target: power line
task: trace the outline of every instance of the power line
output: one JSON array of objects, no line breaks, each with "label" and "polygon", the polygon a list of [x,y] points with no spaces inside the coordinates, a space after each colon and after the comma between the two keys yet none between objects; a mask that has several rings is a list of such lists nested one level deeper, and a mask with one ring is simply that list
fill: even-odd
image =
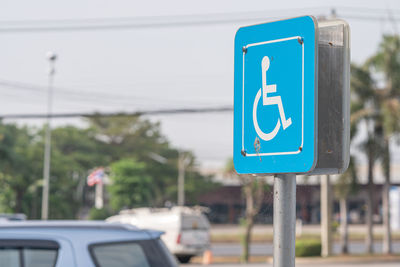
[{"label": "power line", "polygon": [[321,10],[330,10],[326,7],[317,7],[315,8],[300,8],[271,10],[255,11],[241,12],[220,13],[200,14],[178,15],[153,16],[127,17],[92,18],[45,20],[26,20],[8,21],[6,20],[0,21],[0,25],[9,27],[30,26],[39,27],[44,25],[40,24],[47,24],[53,26],[45,28],[54,28],[58,26],[72,27],[89,26],[87,27],[105,26],[119,26],[124,27],[128,25],[141,27],[152,26],[158,27],[163,25],[170,26],[183,26],[187,23],[191,24],[204,23],[228,23],[235,22],[242,19],[247,20],[267,19],[272,16],[277,18],[277,14],[294,14],[314,12],[320,13]]},{"label": "power line", "polygon": [[[165,102],[166,99],[170,103],[174,103],[178,105],[186,104],[191,105],[202,105],[209,104],[209,102],[203,101],[188,101],[176,99],[168,99],[164,97],[160,99],[153,97],[149,97],[133,95],[120,95],[104,93],[94,92],[89,92],[81,90],[67,88],[61,87],[55,87],[55,94],[62,94],[63,98],[67,98],[75,101],[91,103],[101,103],[99,102],[105,103],[108,105],[118,105],[147,104],[157,102]],[[42,86],[34,84],[0,79],[0,86],[8,87],[12,88],[31,92],[42,93],[44,94],[46,92],[46,88]],[[114,89],[108,91],[116,91]]]},{"label": "power line", "polygon": [[[64,26],[44,26],[12,27],[0,27],[0,32],[5,33],[52,32],[59,32],[82,31],[90,31],[113,30],[125,30],[140,29],[163,28],[179,27],[198,26],[206,26],[222,24],[229,24],[247,22],[252,22],[267,21],[275,19],[280,17],[275,16],[273,17],[247,18],[239,19],[221,20],[199,21],[176,22],[154,23],[138,24],[134,23],[99,25],[86,25]],[[342,15],[338,12],[338,17],[348,19],[366,21],[379,21],[388,19],[386,16],[363,16],[350,14]],[[392,21],[400,21],[400,18],[397,17],[392,19]]]},{"label": "power line", "polygon": [[119,112],[99,113],[95,112],[87,113],[69,113],[47,114],[10,114],[0,115],[0,119],[35,119],[54,118],[52,119],[65,118],[88,117],[88,118],[95,117],[127,117],[149,115],[176,115],[180,114],[203,113],[211,113],[232,112],[233,108],[230,106],[224,106],[220,107],[200,108],[192,108],[170,109],[162,109],[141,111],[131,112]]},{"label": "power line", "polygon": [[[269,20],[287,15],[292,15],[325,13],[329,14],[329,11],[333,10],[337,11],[339,17],[360,20],[366,20],[373,21],[385,19],[400,21],[400,17],[387,18],[387,9],[378,8],[358,7],[343,6],[339,7],[328,7],[323,7],[272,10],[241,12],[204,14],[158,16],[136,17],[93,18],[73,19],[45,20],[36,20],[0,21],[0,32],[18,33],[19,32],[43,32],[66,31],[82,31],[124,29],[155,28],[170,27],[201,26],[236,23],[254,21]],[[392,9],[392,13],[400,13],[399,9]]]},{"label": "power line", "polygon": [[[179,20],[182,22],[185,20],[205,20],[203,22],[207,22],[207,20],[216,20],[225,21],[225,19],[248,19],[269,18],[272,16],[270,15],[279,16],[286,14],[313,13],[321,13],[325,12],[329,13],[333,10],[338,11],[338,10],[348,12],[355,14],[359,13],[364,14],[374,14],[387,15],[389,9],[383,8],[374,8],[350,6],[338,6],[334,7],[324,6],[319,6],[321,7],[307,8],[277,9],[271,10],[236,12],[220,13],[200,14],[178,15],[150,16],[124,17],[83,18],[73,19],[47,19],[25,20],[0,20],[0,25],[16,26],[25,24],[30,25],[39,24],[74,24],[78,26],[82,24],[93,23],[129,23],[134,22],[139,23],[160,21],[160,23],[165,22],[170,22],[174,20]],[[391,9],[389,10],[395,14],[400,13],[400,9]],[[255,15],[258,18],[254,18]]]},{"label": "power line", "polygon": [[[255,21],[262,21],[275,19],[284,15],[296,15],[310,13],[328,14],[333,9],[325,6],[318,8],[311,8],[276,10],[249,12],[223,13],[186,15],[164,16],[136,17],[106,18],[76,19],[49,20],[32,20],[10,21],[1,21],[0,32],[10,33],[27,32],[47,32],[80,31],[113,30],[157,28],[166,28],[194,26],[201,26],[237,23]],[[337,7],[336,10],[339,17],[352,19],[373,21],[377,20],[388,19],[387,14],[387,10],[379,9],[352,7]],[[400,21],[400,17],[394,17],[390,20]],[[343,9],[344,13],[339,12]]]},{"label": "power line", "polygon": [[272,17],[247,18],[239,19],[212,20],[206,21],[186,21],[164,22],[155,22],[141,23],[129,22],[117,24],[84,25],[77,25],[55,26],[41,26],[9,27],[0,26],[0,32],[5,33],[18,33],[41,32],[58,32],[81,31],[90,31],[113,30],[141,29],[164,28],[182,27],[195,26],[206,26],[222,24],[231,24],[236,23],[256,21],[267,20],[272,20],[278,17]]},{"label": "power line", "polygon": [[247,18],[254,15],[261,16],[267,16],[273,14],[281,14],[317,11],[325,10],[329,10],[332,8],[325,6],[309,8],[297,8],[266,10],[256,11],[234,12],[199,14],[171,15],[149,16],[123,17],[114,17],[92,18],[68,19],[59,19],[53,20],[49,19],[29,20],[0,20],[0,25],[11,24],[23,24],[64,23],[91,23],[114,22],[130,22],[134,21],[138,22],[149,21],[168,21],[176,19],[184,20],[203,19],[213,19],[217,18],[221,20],[222,19],[232,17],[245,17]]}]

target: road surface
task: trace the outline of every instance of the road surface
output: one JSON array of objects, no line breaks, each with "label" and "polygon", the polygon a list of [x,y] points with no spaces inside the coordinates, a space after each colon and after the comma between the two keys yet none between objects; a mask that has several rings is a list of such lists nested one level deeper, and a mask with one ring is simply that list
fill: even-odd
[{"label": "road surface", "polygon": [[[367,267],[400,267],[399,263],[351,263],[347,264],[343,263],[327,263],[329,264],[325,264],[321,267],[352,267],[357,266],[362,267],[360,266]],[[203,267],[207,266],[212,267],[243,267],[247,266],[252,267],[272,267],[273,265],[269,263],[265,263],[266,264],[215,264],[207,265],[189,264],[179,265],[182,267]],[[296,267],[314,267],[321,266],[321,264],[320,263],[316,264],[308,263],[304,263],[306,264],[296,264]]]}]

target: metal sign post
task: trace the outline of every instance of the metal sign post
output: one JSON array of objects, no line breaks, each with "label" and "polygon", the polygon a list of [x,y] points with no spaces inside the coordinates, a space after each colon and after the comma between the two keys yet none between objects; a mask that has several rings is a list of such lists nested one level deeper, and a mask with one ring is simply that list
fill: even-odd
[{"label": "metal sign post", "polygon": [[273,215],[274,213],[273,222],[273,240],[274,250],[273,267],[284,267],[295,266],[295,237],[296,215],[296,174],[282,174],[276,176],[274,179],[274,198]]},{"label": "metal sign post", "polygon": [[347,23],[341,20],[325,21],[317,21],[312,15],[239,28],[236,34],[235,41],[234,121],[234,145],[233,158],[236,171],[240,174],[274,175],[274,267],[293,267],[295,263],[296,181],[296,174],[337,174],[345,171],[349,161],[349,70],[349,29]]}]

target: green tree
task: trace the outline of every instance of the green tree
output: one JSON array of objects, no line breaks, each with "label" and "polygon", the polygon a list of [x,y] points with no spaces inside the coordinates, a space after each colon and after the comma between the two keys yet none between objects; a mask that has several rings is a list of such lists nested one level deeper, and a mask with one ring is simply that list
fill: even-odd
[{"label": "green tree", "polygon": [[[108,155],[111,163],[121,159],[134,157],[137,161],[145,163],[145,173],[152,178],[152,189],[154,192],[151,205],[161,207],[166,201],[177,202],[177,184],[178,170],[177,170],[179,154],[177,149],[172,148],[166,138],[162,135],[159,123],[154,123],[148,120],[138,116],[118,116],[110,118],[94,117],[89,119],[89,124],[94,133],[94,137],[103,143],[103,153]],[[196,169],[196,161],[194,155],[186,150],[188,161],[185,174],[185,194],[190,204],[196,204],[196,198],[200,193],[215,187],[217,185],[211,181],[211,177],[201,175]],[[160,156],[166,160],[164,163],[154,159],[154,155]]]},{"label": "green tree", "polygon": [[[83,194],[88,170],[96,166],[100,166],[107,163],[107,158],[104,154],[100,153],[101,144],[97,140],[93,138],[93,132],[89,129],[83,129],[72,126],[56,127],[52,133],[51,175],[50,180],[50,195],[49,216],[54,219],[69,218],[75,218],[85,204]],[[43,142],[38,144],[41,151],[43,148]]]},{"label": "green tree", "polygon": [[111,197],[111,205],[113,209],[117,211],[123,208],[132,208],[146,206],[150,203],[152,205],[154,192],[152,188],[153,180],[151,176],[146,171],[146,166],[144,162],[140,162],[134,159],[122,159],[111,164],[111,174],[110,172],[111,183],[108,187]]},{"label": "green tree", "polygon": [[[137,185],[147,189],[143,193],[136,196],[135,205],[152,206],[163,206],[167,200],[172,202],[176,201],[178,150],[172,148],[166,139],[161,133],[160,125],[139,117],[128,117],[102,118],[98,117],[90,119],[88,127],[82,128],[71,126],[55,127],[52,132],[52,139],[49,208],[49,218],[54,219],[76,218],[80,214],[86,214],[93,204],[90,196],[94,189],[86,185],[86,179],[89,170],[99,166],[106,167],[118,163],[126,166],[127,170],[131,167],[124,160],[134,158],[134,163],[140,176],[146,178]],[[44,143],[43,138],[43,129],[0,123],[0,212],[23,212],[31,219],[39,218],[41,203]],[[203,191],[215,186],[210,177],[206,177],[197,172],[195,166],[195,157],[188,152],[190,161],[187,169],[186,192],[191,203],[196,204],[196,196]],[[159,162],[154,159],[154,154],[166,158],[166,162]]]},{"label": "green tree", "polygon": [[31,207],[32,199],[34,199],[35,190],[33,190],[32,185],[36,185],[37,178],[31,163],[35,158],[35,154],[32,146],[35,142],[34,136],[27,127],[22,127],[20,128],[13,124],[7,124],[0,123],[0,180],[1,187],[0,192],[2,202],[3,211],[6,212],[27,213]]},{"label": "green tree", "polygon": [[[162,206],[168,200],[176,200],[177,170],[178,151],[170,146],[168,142],[161,132],[159,123],[153,123],[139,116],[118,116],[110,118],[96,117],[88,119],[89,124],[94,134],[94,138],[102,143],[100,147],[101,153],[107,155],[109,164],[124,158],[129,158],[133,157],[137,160],[145,163],[146,173],[153,178],[153,189],[156,193],[153,200],[153,204],[157,206]],[[159,162],[153,159],[154,154],[166,159],[168,162]]]},{"label": "green tree", "polygon": [[110,157],[110,163],[125,157],[131,157],[133,154],[139,160],[149,161],[149,151],[159,154],[163,152],[166,149],[170,149],[169,144],[166,139],[161,133],[160,124],[152,122],[139,116],[117,116],[113,117],[92,117],[88,119],[89,125],[93,132],[95,138],[105,144],[102,148],[104,154]]},{"label": "green tree", "polygon": [[379,119],[379,111],[376,99],[376,93],[377,91],[376,84],[372,77],[372,74],[367,65],[361,66],[352,65],[351,70],[351,140],[355,136],[359,127],[363,124],[367,130],[367,138],[360,146],[361,150],[366,154],[368,167],[367,188],[368,192],[366,200],[366,223],[367,227],[366,240],[366,249],[367,253],[373,253],[373,217],[374,195],[374,168],[377,161],[381,155],[381,141],[382,137]]},{"label": "green tree", "polygon": [[[0,167],[1,199],[4,207],[8,207],[7,212],[22,212],[32,219],[39,218],[41,202],[43,162],[43,131],[25,126],[21,127],[11,124],[0,124]],[[89,131],[71,126],[55,128],[52,135],[52,154],[50,188],[50,218],[75,218],[78,211],[82,204],[82,195],[78,195],[76,190],[79,184],[84,185],[88,169],[104,161],[101,154],[97,153],[97,144],[95,139],[91,138]]]},{"label": "green tree", "polygon": [[383,147],[382,162],[385,178],[383,189],[382,203],[383,207],[383,222],[384,226],[383,253],[392,253],[389,199],[389,194],[391,175],[391,168],[390,141],[393,136],[399,140],[400,126],[400,36],[384,36],[377,53],[368,60],[367,64],[371,70],[382,76],[381,86],[376,91],[376,99],[379,112],[378,115],[381,126],[383,139]]}]

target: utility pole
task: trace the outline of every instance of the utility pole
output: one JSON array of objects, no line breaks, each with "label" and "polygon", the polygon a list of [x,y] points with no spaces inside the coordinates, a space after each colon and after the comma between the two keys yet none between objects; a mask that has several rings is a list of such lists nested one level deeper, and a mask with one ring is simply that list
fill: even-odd
[{"label": "utility pole", "polygon": [[188,159],[184,152],[179,152],[178,163],[178,206],[184,206],[185,204],[185,191],[184,187],[185,181],[185,170],[188,163]]},{"label": "utility pole", "polygon": [[42,220],[48,220],[49,194],[50,167],[51,151],[51,118],[50,118],[52,111],[53,89],[53,85],[55,70],[55,62],[58,56],[53,52],[48,52],[46,55],[47,60],[49,61],[48,80],[48,85],[47,108],[47,116],[45,130],[45,143],[44,156],[43,179],[42,204],[41,216]]}]

